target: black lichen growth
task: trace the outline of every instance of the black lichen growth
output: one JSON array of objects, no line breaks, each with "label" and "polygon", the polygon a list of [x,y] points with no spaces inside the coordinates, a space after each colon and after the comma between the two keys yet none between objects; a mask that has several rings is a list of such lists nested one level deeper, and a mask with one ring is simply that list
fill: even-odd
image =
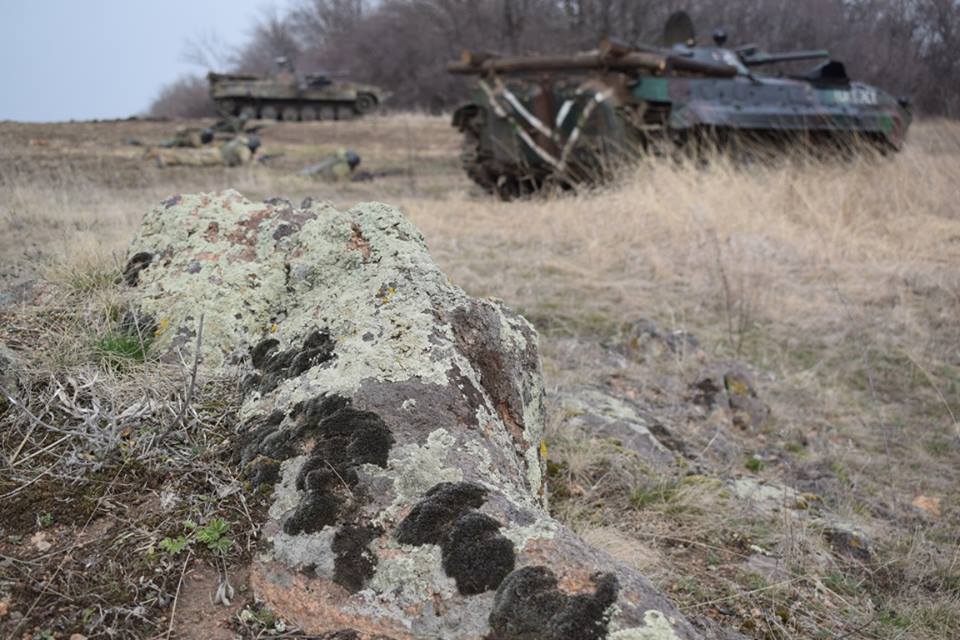
[{"label": "black lichen growth", "polygon": [[285,198],[279,197],[270,197],[263,200],[264,203],[274,206],[283,210],[291,211],[293,209],[293,205],[291,201]]},{"label": "black lichen growth", "polygon": [[300,230],[299,225],[291,223],[283,223],[278,226],[272,235],[274,240],[279,240],[285,237],[293,235]]},{"label": "black lichen growth", "polygon": [[149,267],[153,259],[153,255],[148,252],[139,252],[131,257],[124,269],[122,276],[123,281],[129,286],[138,286],[140,272]]},{"label": "black lichen growth", "polygon": [[306,492],[293,515],[284,524],[284,531],[289,534],[316,532],[328,525],[337,524],[346,507],[357,503],[356,486],[359,481],[355,468],[363,464],[371,464],[386,468],[388,455],[394,441],[389,429],[377,414],[352,408],[337,400],[323,398],[303,411],[304,429],[315,436],[315,443],[296,480],[296,487]]},{"label": "black lichen growth", "polygon": [[166,210],[178,204],[182,201],[182,196],[178,194],[165,199],[161,203]]},{"label": "black lichen growth", "polygon": [[441,545],[457,519],[474,509],[480,508],[485,501],[486,491],[483,487],[470,483],[440,483],[431,488],[400,524],[395,533],[398,542],[417,546],[425,544]]},{"label": "black lichen growth", "polygon": [[489,619],[491,630],[488,640],[509,640],[549,638],[549,635],[536,635],[546,633],[551,620],[556,613],[563,609],[567,595],[559,590],[556,575],[544,566],[531,566],[519,569],[507,576],[497,590]]},{"label": "black lichen growth", "polygon": [[264,456],[275,460],[279,462],[293,455],[293,450],[290,445],[290,441],[294,434],[289,431],[280,430],[280,426],[286,416],[284,412],[277,410],[265,417],[254,418],[253,423],[248,425],[246,432],[241,438],[234,451],[233,462],[242,466],[246,466],[259,457]]},{"label": "black lichen growth", "polygon": [[251,351],[251,361],[255,369],[263,369],[266,363],[267,356],[271,355],[279,345],[279,341],[271,338],[262,341],[255,346]]},{"label": "black lichen growth", "polygon": [[377,561],[376,556],[368,550],[369,543],[379,536],[383,531],[379,527],[346,525],[340,528],[335,535],[332,545],[332,550],[335,554],[334,567],[334,581],[352,593],[360,591],[366,582],[373,576]]},{"label": "black lichen growth", "polygon": [[262,486],[273,486],[280,478],[280,462],[275,459],[264,456],[259,456],[250,463],[245,471],[246,475],[249,479],[251,489],[255,490]]},{"label": "black lichen growth", "polygon": [[485,640],[566,640],[574,637],[580,640],[599,640],[606,637],[610,607],[617,601],[619,582],[613,574],[597,574],[592,579],[596,586],[593,594],[588,593],[571,595],[559,590],[557,576],[546,566],[530,566],[516,570],[504,579],[498,588],[489,618],[491,630]]},{"label": "black lichen growth", "polygon": [[361,638],[360,634],[356,630],[350,629],[344,629],[333,632],[328,632],[320,636],[317,636],[318,640],[360,640]]},{"label": "black lichen growth", "polygon": [[455,579],[460,593],[464,595],[475,595],[497,588],[506,576],[515,568],[515,557],[513,543],[499,533],[500,523],[489,516],[476,512],[465,514],[457,520],[442,547],[443,566],[446,574]]},{"label": "black lichen growth", "polygon": [[607,627],[609,620],[609,608],[616,602],[619,589],[618,581],[613,574],[601,574],[593,578],[596,588],[593,594],[579,594],[567,597],[566,605],[551,619],[550,628],[556,639],[579,638],[586,640],[605,638],[607,634]]},{"label": "black lichen growth", "polygon": [[302,498],[295,511],[284,523],[283,529],[285,533],[292,535],[300,533],[313,533],[321,530],[325,526],[335,525],[347,498],[334,488],[322,487],[315,490],[311,490],[306,497]]},{"label": "black lichen growth", "polygon": [[491,517],[474,511],[482,506],[485,500],[486,490],[478,485],[462,482],[458,483],[441,483],[430,489],[397,528],[395,536],[400,543],[413,545],[434,544],[441,546],[444,572],[455,580],[461,595],[474,595],[496,588],[515,566],[515,554],[512,542],[500,534],[501,524]]},{"label": "black lichen growth", "polygon": [[284,380],[298,376],[312,367],[327,363],[334,358],[335,342],[325,330],[315,330],[306,337],[301,346],[282,351],[278,350],[280,342],[273,338],[267,338],[251,349],[251,362],[256,371],[245,379],[244,386],[249,389],[257,389],[263,394],[268,393],[274,389]]},{"label": "black lichen growth", "polygon": [[284,522],[284,531],[289,534],[317,532],[327,525],[342,524],[349,511],[359,506],[363,497],[357,487],[359,480],[356,469],[359,465],[370,464],[385,467],[394,439],[385,422],[375,413],[352,408],[349,398],[333,395],[320,397],[296,404],[288,415],[278,410],[251,425],[234,450],[233,461],[244,469],[246,479],[254,486],[278,481],[281,461],[305,452],[307,443],[313,443],[296,479],[296,488],[304,492],[295,512]]}]

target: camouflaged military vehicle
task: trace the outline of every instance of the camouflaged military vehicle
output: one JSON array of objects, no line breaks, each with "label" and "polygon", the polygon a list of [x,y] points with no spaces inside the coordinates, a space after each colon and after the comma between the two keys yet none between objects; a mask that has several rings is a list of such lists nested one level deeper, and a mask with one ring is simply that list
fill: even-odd
[{"label": "camouflaged military vehicle", "polygon": [[[456,110],[452,122],[464,135],[462,162],[469,177],[485,189],[506,199],[531,193],[551,183],[566,187],[603,181],[627,160],[644,153],[671,153],[708,148],[767,149],[807,145],[813,149],[853,149],[863,141],[884,152],[899,150],[911,120],[908,103],[872,86],[849,79],[842,63],[831,59],[826,51],[766,53],[753,44],[728,49],[724,32],[715,31],[713,46],[698,45],[690,18],[683,12],[670,16],[660,46],[633,45],[607,38],[596,50],[572,56],[505,57],[468,51],[447,66],[450,73],[477,76],[477,85],[470,102]],[[760,74],[761,66],[819,59],[820,63],[805,73]]]},{"label": "camouflaged military vehicle", "polygon": [[317,74],[298,77],[293,68],[286,60],[281,58],[277,60],[282,72],[274,76],[265,78],[252,75],[209,73],[208,78],[211,96],[223,116],[242,116],[249,119],[258,118],[287,121],[312,120],[341,120],[350,119],[373,112],[388,95],[376,87],[348,82],[335,82],[324,75]]}]

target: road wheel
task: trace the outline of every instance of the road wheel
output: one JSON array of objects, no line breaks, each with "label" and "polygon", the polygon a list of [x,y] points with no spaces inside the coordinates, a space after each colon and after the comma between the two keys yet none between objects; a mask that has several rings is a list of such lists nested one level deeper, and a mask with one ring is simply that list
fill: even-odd
[{"label": "road wheel", "polygon": [[328,104],[321,107],[321,120],[327,121],[336,120],[337,112],[336,106],[332,104]]},{"label": "road wheel", "polygon": [[279,120],[279,113],[276,107],[269,105],[262,107],[260,115],[261,119],[274,120]]},{"label": "road wheel", "polygon": [[300,120],[300,110],[296,107],[292,106],[288,106],[283,109],[282,113],[282,117],[283,121],[288,122],[292,122]]},{"label": "road wheel", "polygon": [[357,96],[353,106],[355,113],[362,115],[371,112],[377,107],[377,100],[372,94],[362,93]]},{"label": "road wheel", "polygon": [[313,121],[319,119],[319,115],[317,109],[313,107],[309,106],[304,106],[300,112],[301,120],[306,121]]},{"label": "road wheel", "polygon": [[257,112],[256,108],[252,105],[244,105],[240,110],[239,117],[249,120],[257,118]]},{"label": "road wheel", "polygon": [[236,115],[237,105],[234,100],[222,100],[217,102],[217,109],[220,114],[226,117],[230,117]]}]

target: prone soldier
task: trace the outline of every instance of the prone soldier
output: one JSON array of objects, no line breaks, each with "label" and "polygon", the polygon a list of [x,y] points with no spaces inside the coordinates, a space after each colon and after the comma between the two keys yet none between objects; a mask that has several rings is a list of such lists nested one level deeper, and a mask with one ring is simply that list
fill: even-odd
[{"label": "prone soldier", "polygon": [[234,167],[249,163],[260,146],[260,140],[258,136],[254,135],[247,136],[239,135],[218,146],[210,146],[199,148],[150,148],[143,157],[147,159],[154,158],[158,167],[177,166],[221,166]]},{"label": "prone soldier", "polygon": [[352,150],[341,148],[314,165],[310,165],[302,169],[299,173],[304,176],[314,176],[330,182],[338,182],[349,181],[354,170],[360,163],[360,157]]},{"label": "prone soldier", "polygon": [[191,127],[178,129],[175,133],[173,138],[161,142],[158,146],[165,148],[200,148],[213,141],[214,133],[212,129],[208,128],[201,129],[199,128]]}]

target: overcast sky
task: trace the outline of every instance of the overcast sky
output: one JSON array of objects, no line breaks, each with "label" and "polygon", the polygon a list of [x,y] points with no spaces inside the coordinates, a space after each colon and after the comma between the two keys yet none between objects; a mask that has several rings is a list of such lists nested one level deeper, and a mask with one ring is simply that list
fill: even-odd
[{"label": "overcast sky", "polygon": [[287,4],[282,0],[0,0],[0,120],[41,121],[125,117],[145,111],[161,86],[185,73],[205,71],[182,60],[186,41],[214,34],[221,42],[232,45],[243,43],[253,21],[268,7]]}]

